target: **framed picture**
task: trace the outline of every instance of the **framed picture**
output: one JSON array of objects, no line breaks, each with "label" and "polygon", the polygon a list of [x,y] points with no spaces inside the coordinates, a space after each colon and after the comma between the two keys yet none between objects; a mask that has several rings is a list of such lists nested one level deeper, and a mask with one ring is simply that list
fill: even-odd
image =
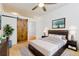
[{"label": "framed picture", "polygon": [[52,20],[52,28],[65,28],[65,18],[59,18],[61,19]]}]

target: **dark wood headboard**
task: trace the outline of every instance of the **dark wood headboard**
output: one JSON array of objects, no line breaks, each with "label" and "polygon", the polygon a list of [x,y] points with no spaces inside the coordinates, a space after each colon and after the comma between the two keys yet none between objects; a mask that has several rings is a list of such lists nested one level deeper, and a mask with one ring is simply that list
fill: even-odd
[{"label": "dark wood headboard", "polygon": [[68,30],[48,30],[48,34],[53,34],[62,35],[66,35],[66,39],[68,40]]}]

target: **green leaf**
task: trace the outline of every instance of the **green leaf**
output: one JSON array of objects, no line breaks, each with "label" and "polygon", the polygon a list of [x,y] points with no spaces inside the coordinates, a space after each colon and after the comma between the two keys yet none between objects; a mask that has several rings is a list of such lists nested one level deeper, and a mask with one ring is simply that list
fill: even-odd
[{"label": "green leaf", "polygon": [[14,30],[9,24],[6,24],[4,27],[3,31],[4,35],[9,37],[11,34],[12,36],[12,34]]}]

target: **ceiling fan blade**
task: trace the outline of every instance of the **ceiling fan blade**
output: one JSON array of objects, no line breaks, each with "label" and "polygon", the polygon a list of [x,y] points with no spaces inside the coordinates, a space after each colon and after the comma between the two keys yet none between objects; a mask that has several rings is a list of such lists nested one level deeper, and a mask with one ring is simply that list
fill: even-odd
[{"label": "ceiling fan blade", "polygon": [[42,7],[45,12],[46,10],[45,5],[44,7]]},{"label": "ceiling fan blade", "polygon": [[37,4],[32,10],[35,10],[38,6]]},{"label": "ceiling fan blade", "polygon": [[57,3],[43,3],[49,5],[55,4]]}]

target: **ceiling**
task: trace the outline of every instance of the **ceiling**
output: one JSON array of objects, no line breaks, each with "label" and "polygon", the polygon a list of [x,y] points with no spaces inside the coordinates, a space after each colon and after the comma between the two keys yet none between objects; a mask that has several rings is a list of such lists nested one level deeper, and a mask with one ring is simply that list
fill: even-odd
[{"label": "ceiling", "polygon": [[37,17],[45,15],[55,10],[56,9],[61,7],[65,5],[64,3],[58,3],[54,4],[46,5],[45,6],[47,10],[45,13],[42,9],[42,8],[39,7],[33,11],[32,8],[36,5],[38,4],[36,3],[5,3],[3,4],[4,10],[4,11],[9,12],[16,12],[23,16],[29,17],[33,17],[37,16],[35,17],[39,16]]}]

